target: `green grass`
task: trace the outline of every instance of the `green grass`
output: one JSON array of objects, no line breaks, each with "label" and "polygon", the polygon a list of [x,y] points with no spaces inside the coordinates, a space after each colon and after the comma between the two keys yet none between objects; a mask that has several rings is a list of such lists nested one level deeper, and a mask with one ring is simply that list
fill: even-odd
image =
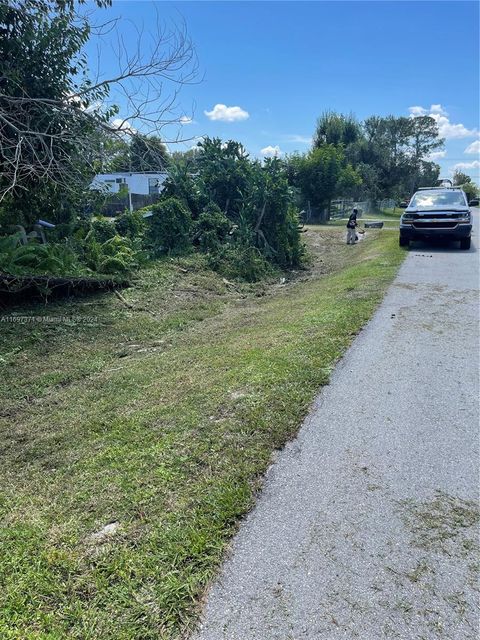
[{"label": "green grass", "polygon": [[398,207],[394,208],[396,209],[391,208],[387,208],[383,209],[378,213],[374,213],[365,215],[366,218],[383,220],[387,222],[399,223],[400,218],[404,211],[405,210]]},{"label": "green grass", "polygon": [[[200,257],[161,262],[144,271],[137,286],[123,293],[131,309],[110,294],[66,302],[14,310],[19,315],[77,318],[67,323],[1,324],[0,353],[1,432],[0,497],[0,638],[20,640],[74,638],[102,640],[181,638],[194,623],[204,589],[215,574],[225,548],[243,514],[250,509],[273,451],[294,436],[320,386],[327,383],[333,366],[375,309],[403,258],[394,232],[374,232],[356,247],[346,246],[341,229],[320,227],[307,232],[314,259],[310,272],[298,272],[285,284],[232,285],[207,269]],[[118,523],[112,536],[94,536],[108,523]]]}]

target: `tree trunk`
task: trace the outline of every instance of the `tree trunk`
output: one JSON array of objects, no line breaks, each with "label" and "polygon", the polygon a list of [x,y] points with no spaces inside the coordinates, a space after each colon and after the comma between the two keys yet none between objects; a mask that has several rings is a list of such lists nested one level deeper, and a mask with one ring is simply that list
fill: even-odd
[{"label": "tree trunk", "polygon": [[255,229],[254,228],[255,233],[258,233],[259,230],[265,213],[266,206],[266,202],[265,200],[260,214],[256,224]]}]

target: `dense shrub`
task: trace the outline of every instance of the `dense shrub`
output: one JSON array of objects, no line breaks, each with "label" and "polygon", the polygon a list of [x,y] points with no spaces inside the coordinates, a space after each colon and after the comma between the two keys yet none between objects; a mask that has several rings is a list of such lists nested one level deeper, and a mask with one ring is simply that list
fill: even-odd
[{"label": "dense shrub", "polygon": [[193,219],[196,220],[204,208],[209,203],[209,199],[203,187],[204,185],[198,181],[194,165],[190,166],[182,164],[180,165],[172,164],[169,169],[169,174],[163,185],[163,191],[162,195],[166,198],[174,197],[182,201],[190,212]]},{"label": "dense shrub", "polygon": [[[262,162],[251,160],[240,143],[205,138],[190,162],[171,167],[160,201],[136,212],[124,212],[114,221],[100,217],[93,220],[77,216],[69,218],[48,236],[49,241],[63,249],[43,249],[27,248],[20,251],[25,268],[36,269],[50,261],[51,273],[60,268],[60,263],[65,260],[65,268],[72,269],[77,265],[91,273],[126,274],[137,268],[146,252],[151,257],[197,249],[208,255],[209,264],[227,277],[255,281],[271,273],[275,265],[285,268],[299,266],[304,258],[293,194],[288,182],[286,164],[277,159],[268,159]],[[147,210],[152,215],[143,217]]]},{"label": "dense shrub", "polygon": [[45,245],[37,242],[31,242],[25,246],[18,243],[20,235],[17,234],[0,239],[0,272],[16,275],[67,275],[76,276],[86,274],[86,269],[81,264],[76,253],[66,243],[49,244]]},{"label": "dense shrub", "polygon": [[255,174],[255,187],[246,203],[245,211],[255,232],[255,244],[270,261],[277,264],[283,268],[290,268],[300,265],[303,252],[303,247],[300,240],[299,224],[296,209],[293,203],[294,199],[293,193],[288,183],[285,167],[279,159],[267,159],[261,167],[257,164]]},{"label": "dense shrub", "polygon": [[102,243],[93,238],[88,239],[85,244],[84,251],[85,262],[90,269],[100,274],[116,274],[127,275],[139,266],[140,256],[138,251],[132,242],[127,238],[123,238],[117,235]]},{"label": "dense shrub", "polygon": [[177,195],[186,202],[188,193],[195,194],[197,204],[199,192],[207,203],[195,217],[195,228],[192,237],[194,242],[201,250],[211,252],[223,251],[227,238],[225,230],[229,221],[230,240],[236,245],[256,247],[270,263],[286,268],[299,266],[303,259],[303,252],[293,189],[289,185],[287,171],[288,165],[276,158],[266,160],[262,163],[257,160],[251,160],[243,146],[235,141],[224,142],[218,138],[207,138],[200,143],[194,156],[180,166],[173,179],[167,181],[169,192]]},{"label": "dense shrub", "polygon": [[215,252],[220,249],[221,245],[225,243],[232,225],[230,221],[216,204],[210,203],[203,211],[200,215],[194,226],[194,239],[202,251],[207,252]]},{"label": "dense shrub", "polygon": [[119,236],[126,237],[133,239],[142,237],[145,230],[146,224],[142,211],[131,212],[127,211],[116,218],[115,223],[114,223],[116,232]]},{"label": "dense shrub", "polygon": [[[111,221],[101,219],[90,221],[81,219],[74,222],[66,223],[60,234],[58,228],[49,232],[49,244],[42,244],[34,239],[24,246],[20,242],[22,236],[18,233],[0,238],[0,271],[14,275],[90,276],[109,274],[129,275],[143,262],[144,258],[141,245],[141,235],[139,231],[144,224],[142,214],[126,214],[120,224],[120,229],[133,237],[122,237],[115,233],[116,227]],[[62,237],[67,232],[68,237]]]},{"label": "dense shrub", "polygon": [[148,208],[154,214],[148,219],[148,224],[147,237],[148,247],[155,256],[164,253],[179,252],[188,248],[190,244],[190,233],[192,225],[192,220],[190,212],[182,202],[178,198],[169,197]]},{"label": "dense shrub", "polygon": [[277,223],[276,234],[276,261],[280,266],[285,267],[298,266],[303,262],[305,255],[305,246],[301,241],[299,231],[300,224],[297,209],[293,206],[289,206],[285,214],[281,225]]},{"label": "dense shrub", "polygon": [[112,238],[116,235],[116,230],[113,221],[106,218],[98,218],[91,222],[91,228],[93,235],[98,242],[102,243]]},{"label": "dense shrub", "polygon": [[42,244],[36,241],[32,241],[25,245],[20,244],[20,233],[0,238],[0,272],[16,275],[88,276],[92,276],[104,274],[116,274],[127,275],[133,272],[142,261],[142,253],[139,249],[139,243],[117,235],[103,242],[99,242],[93,233],[89,231],[84,238],[72,237],[58,242],[47,244]]},{"label": "dense shrub", "polygon": [[196,161],[195,169],[198,183],[208,199],[218,205],[232,221],[236,222],[245,200],[249,195],[254,187],[257,164],[250,161],[248,154],[242,144],[231,140],[224,142],[220,139],[206,137],[198,145],[199,151]]},{"label": "dense shrub", "polygon": [[50,242],[56,242],[65,240],[72,236],[76,230],[77,226],[73,220],[68,222],[62,223],[56,225],[55,229],[47,230],[46,233],[47,240]]},{"label": "dense shrub", "polygon": [[252,246],[235,244],[223,246],[217,253],[210,254],[209,259],[210,267],[217,271],[228,279],[239,279],[254,282],[260,280],[273,273],[273,268],[262,254],[258,248]]}]

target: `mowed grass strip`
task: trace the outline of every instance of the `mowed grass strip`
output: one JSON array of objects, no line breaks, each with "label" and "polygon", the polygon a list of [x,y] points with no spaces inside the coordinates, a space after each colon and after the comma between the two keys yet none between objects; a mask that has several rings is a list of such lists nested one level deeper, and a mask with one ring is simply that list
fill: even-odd
[{"label": "mowed grass strip", "polygon": [[[344,247],[343,231],[333,228],[326,231],[309,229],[311,238],[320,237],[317,265],[331,253],[332,272],[322,275],[322,268],[313,267],[311,276],[257,298],[258,290],[234,295],[221,290],[221,279],[210,276],[219,290],[209,298],[181,303],[183,322],[169,324],[168,304],[161,302],[162,314],[155,305],[156,294],[168,297],[164,285],[150,285],[147,297],[157,314],[121,310],[112,295],[90,302],[89,313],[106,321],[92,327],[55,325],[51,350],[29,342],[27,326],[9,327],[8,345],[10,356],[3,369],[11,384],[17,372],[21,393],[6,401],[1,430],[0,637],[7,639],[182,639],[193,625],[204,589],[214,574],[241,516],[249,510],[273,452],[294,436],[319,386],[327,383],[333,365],[371,315],[403,258],[395,232],[372,233],[356,247]],[[123,345],[132,339],[148,345],[122,356]],[[32,370],[36,367],[40,376],[51,376],[51,384],[36,385]],[[171,299],[172,317],[179,317],[179,303]],[[79,302],[68,313],[80,312],[85,303]],[[194,275],[210,283],[208,272]],[[67,381],[61,384],[63,368],[68,372]],[[132,289],[130,299],[141,294]],[[16,331],[20,350],[15,351]]]}]

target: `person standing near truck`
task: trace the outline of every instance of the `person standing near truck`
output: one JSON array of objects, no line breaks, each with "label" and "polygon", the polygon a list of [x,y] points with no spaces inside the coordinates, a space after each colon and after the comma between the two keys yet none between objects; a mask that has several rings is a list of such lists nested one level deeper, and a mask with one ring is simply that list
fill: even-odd
[{"label": "person standing near truck", "polygon": [[347,228],[347,244],[353,244],[357,241],[356,228],[358,226],[357,219],[358,212],[357,208],[354,208],[352,213],[350,216],[346,226]]}]

